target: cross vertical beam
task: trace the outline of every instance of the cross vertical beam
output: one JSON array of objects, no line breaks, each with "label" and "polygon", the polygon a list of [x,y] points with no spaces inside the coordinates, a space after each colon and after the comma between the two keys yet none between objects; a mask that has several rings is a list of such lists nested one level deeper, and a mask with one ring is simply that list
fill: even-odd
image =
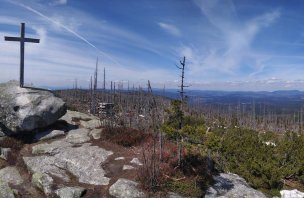
[{"label": "cross vertical beam", "polygon": [[21,31],[20,29],[21,33],[20,46],[20,87],[23,87],[24,85],[24,48],[25,44],[24,46],[25,30],[25,23],[21,23]]},{"label": "cross vertical beam", "polygon": [[25,23],[21,23],[21,28],[20,33],[21,31],[20,37],[9,37],[5,36],[5,41],[15,41],[20,42],[20,87],[22,88],[24,85],[24,54],[25,42],[38,43],[40,42],[40,39],[26,38],[25,37]]}]

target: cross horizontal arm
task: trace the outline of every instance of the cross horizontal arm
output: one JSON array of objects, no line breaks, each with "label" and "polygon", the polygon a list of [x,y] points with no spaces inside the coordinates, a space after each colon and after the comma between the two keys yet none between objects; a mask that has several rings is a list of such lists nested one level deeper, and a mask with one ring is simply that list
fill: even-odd
[{"label": "cross horizontal arm", "polygon": [[39,43],[40,41],[40,39],[26,38],[24,38],[24,42],[26,42]]},{"label": "cross horizontal arm", "polygon": [[5,36],[5,41],[20,41],[22,40],[18,37],[11,37]]}]

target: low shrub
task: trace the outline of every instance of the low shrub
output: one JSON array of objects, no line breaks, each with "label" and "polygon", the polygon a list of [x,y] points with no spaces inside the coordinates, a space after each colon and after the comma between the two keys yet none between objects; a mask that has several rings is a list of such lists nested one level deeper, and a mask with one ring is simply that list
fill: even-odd
[{"label": "low shrub", "polygon": [[12,137],[6,137],[1,140],[0,141],[0,147],[5,148],[10,148],[20,150],[22,147],[24,143],[22,141]]},{"label": "low shrub", "polygon": [[111,128],[113,127],[108,127],[103,130],[103,136],[102,136],[104,140],[107,140],[116,144],[121,145],[125,147],[129,147],[138,145],[143,141],[149,137],[150,135],[138,130],[130,128],[124,127],[117,127]]}]

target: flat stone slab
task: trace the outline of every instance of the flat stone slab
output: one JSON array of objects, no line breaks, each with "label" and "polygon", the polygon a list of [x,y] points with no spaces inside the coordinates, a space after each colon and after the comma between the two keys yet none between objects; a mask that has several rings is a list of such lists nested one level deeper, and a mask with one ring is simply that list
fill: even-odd
[{"label": "flat stone slab", "polygon": [[65,132],[60,130],[49,130],[47,131],[43,131],[45,132],[38,133],[35,135],[35,139],[39,141],[42,140],[46,140],[61,136],[65,135]]},{"label": "flat stone slab", "polygon": [[135,182],[127,179],[119,179],[110,187],[109,192],[109,194],[117,198],[139,198],[144,196],[144,193],[138,189],[138,183]]},{"label": "flat stone slab", "polygon": [[19,185],[23,183],[23,180],[20,174],[19,175],[19,171],[15,168],[17,167],[11,166],[10,167],[6,167],[0,170],[0,180],[2,180],[2,181],[10,184]]},{"label": "flat stone slab", "polygon": [[93,146],[89,143],[85,143],[76,147],[72,144],[66,141],[66,139],[61,139],[63,140],[56,141],[49,144],[43,144],[37,145],[33,147],[32,154],[39,154],[42,156],[27,157],[23,157],[24,161],[27,166],[28,170],[32,172],[41,172],[50,174],[58,177],[68,182],[69,178],[66,172],[67,171],[72,174],[78,178],[79,182],[88,184],[97,185],[108,185],[110,179],[104,176],[105,172],[101,166],[106,160],[113,152],[104,149],[97,146]]},{"label": "flat stone slab", "polygon": [[59,119],[65,121],[70,124],[75,125],[76,123],[77,122],[81,120],[86,121],[95,120],[93,119],[97,120],[98,118],[94,116],[86,114],[80,112],[67,110],[66,114]]},{"label": "flat stone slab", "polygon": [[77,129],[69,131],[68,135],[66,137],[66,141],[73,144],[80,144],[90,141],[89,132],[89,130],[84,128],[79,128],[81,129]]},{"label": "flat stone slab", "polygon": [[63,150],[68,147],[72,147],[74,145],[66,141],[62,140],[58,140],[51,143],[45,143],[36,145],[32,147],[32,154],[45,154],[54,155],[58,153],[62,150]]}]

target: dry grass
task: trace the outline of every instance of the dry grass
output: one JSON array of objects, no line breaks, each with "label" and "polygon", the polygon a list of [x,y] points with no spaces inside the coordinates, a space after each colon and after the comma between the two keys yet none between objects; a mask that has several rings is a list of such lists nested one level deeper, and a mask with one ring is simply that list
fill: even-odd
[{"label": "dry grass", "polygon": [[138,145],[147,139],[150,135],[138,130],[130,128],[124,127],[119,127],[115,128],[107,127],[109,128],[105,128],[102,133],[102,139],[105,140],[109,141],[116,144],[126,147],[136,146]]}]

